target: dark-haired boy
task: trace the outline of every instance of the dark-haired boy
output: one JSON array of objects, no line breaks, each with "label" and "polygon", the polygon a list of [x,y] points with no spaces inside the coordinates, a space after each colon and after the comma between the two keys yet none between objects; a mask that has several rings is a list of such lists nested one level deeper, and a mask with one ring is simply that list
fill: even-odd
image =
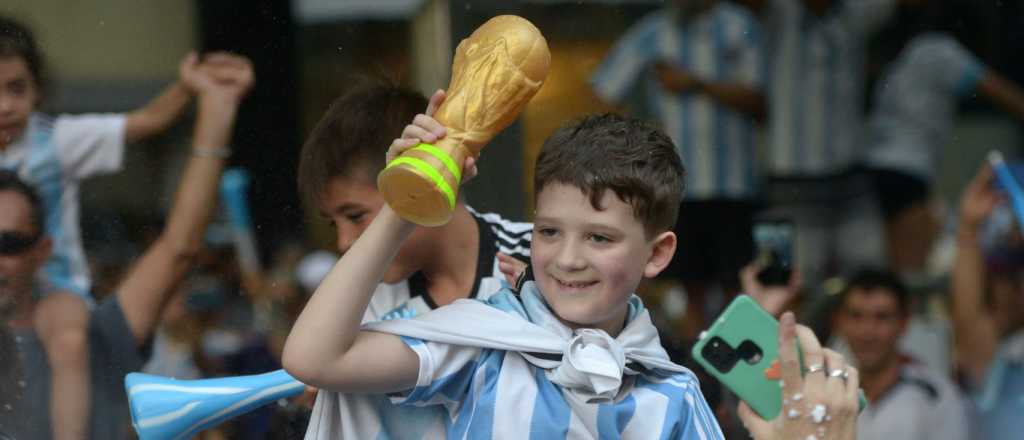
[{"label": "dark-haired boy", "polygon": [[[333,103],[309,136],[302,150],[299,167],[299,187],[305,200],[331,222],[335,230],[337,250],[345,255],[386,204],[376,188],[376,176],[385,166],[384,155],[390,144],[411,145],[419,141],[409,138],[395,139],[408,131],[424,142],[434,142],[446,134],[440,124],[410,124],[420,111],[430,116],[444,100],[444,92],[435,93],[429,102],[421,95],[377,79],[357,83]],[[523,261],[529,258],[531,224],[511,222],[493,213],[477,213],[459,199],[451,223],[435,228],[417,227],[374,281],[373,295],[361,316],[363,322],[413,317],[463,298],[486,299],[499,290],[502,278],[496,254],[500,252]],[[343,394],[321,389],[317,396],[308,431],[326,438],[386,438],[398,439],[443,438],[445,434],[444,414],[436,408],[412,408],[393,405],[383,396]]]},{"label": "dark-haired boy", "polygon": [[[411,405],[438,405],[446,410],[448,438],[528,437],[532,434],[554,437],[627,437],[638,434],[666,438],[722,438],[721,432],[691,372],[670,362],[660,343],[655,329],[634,290],[642,278],[655,276],[668,265],[677,245],[673,227],[683,187],[683,167],[671,141],[663,134],[638,121],[614,115],[592,116],[559,129],[547,140],[538,159],[535,185],[536,213],[531,261],[536,281],[526,283],[518,295],[504,289],[486,302],[460,301],[417,318],[372,324],[369,331],[359,329],[363,314],[369,305],[377,282],[416,228],[385,206],[318,288],[290,333],[284,354],[285,369],[304,382],[345,393],[391,393],[395,402]],[[425,338],[399,337],[392,333],[429,335]],[[388,152],[392,157],[403,147]]]}]

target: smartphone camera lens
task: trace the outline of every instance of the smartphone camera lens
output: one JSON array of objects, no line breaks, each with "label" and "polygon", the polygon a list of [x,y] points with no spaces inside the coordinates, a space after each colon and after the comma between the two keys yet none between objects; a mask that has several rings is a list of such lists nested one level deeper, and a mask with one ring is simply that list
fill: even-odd
[{"label": "smartphone camera lens", "polygon": [[701,351],[702,357],[710,363],[715,368],[723,373],[729,373],[740,359],[736,350],[725,341],[718,336],[714,336],[705,344]]},{"label": "smartphone camera lens", "polygon": [[745,340],[738,346],[737,353],[738,357],[751,365],[755,365],[763,359],[763,353],[759,347],[755,343],[750,340]]}]

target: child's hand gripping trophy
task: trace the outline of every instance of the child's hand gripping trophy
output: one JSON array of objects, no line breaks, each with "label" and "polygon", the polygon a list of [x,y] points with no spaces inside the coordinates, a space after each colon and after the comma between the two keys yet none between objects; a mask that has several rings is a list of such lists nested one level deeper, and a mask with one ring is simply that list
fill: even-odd
[{"label": "child's hand gripping trophy", "polygon": [[506,15],[492,18],[461,42],[456,50],[447,97],[433,116],[447,129],[447,134],[434,145],[424,143],[405,151],[389,163],[378,177],[379,190],[392,209],[405,219],[424,226],[437,226],[449,221],[456,204],[462,168],[468,158],[477,158],[483,146],[516,119],[523,107],[540,88],[548,72],[550,56],[546,41],[537,28],[521,17]]}]

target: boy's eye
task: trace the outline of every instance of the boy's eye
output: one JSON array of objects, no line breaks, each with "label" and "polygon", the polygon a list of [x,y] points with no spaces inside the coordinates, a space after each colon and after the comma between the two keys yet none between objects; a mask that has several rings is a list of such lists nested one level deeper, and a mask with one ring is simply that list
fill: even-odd
[{"label": "boy's eye", "polygon": [[349,221],[355,224],[361,223],[364,220],[366,213],[362,212],[357,213],[347,214],[346,217]]},{"label": "boy's eye", "polygon": [[332,229],[336,229],[337,227],[337,222],[336,224],[335,220],[331,219],[330,221],[329,219],[329,224]]},{"label": "boy's eye", "polygon": [[613,241],[609,237],[599,234],[591,234],[589,238],[592,242],[593,241],[597,243],[607,243]]},{"label": "boy's eye", "polygon": [[557,234],[557,230],[553,228],[539,228],[537,231],[538,234],[542,236],[549,237],[553,236]]}]

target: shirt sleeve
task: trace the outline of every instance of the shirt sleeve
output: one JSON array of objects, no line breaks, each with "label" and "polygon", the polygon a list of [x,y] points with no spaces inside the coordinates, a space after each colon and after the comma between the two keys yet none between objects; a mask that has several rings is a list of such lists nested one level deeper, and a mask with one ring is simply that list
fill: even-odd
[{"label": "shirt sleeve", "polygon": [[408,337],[400,337],[419,357],[419,371],[415,387],[405,392],[391,395],[392,402],[398,404],[420,406],[458,404],[465,399],[476,374],[482,349],[427,341]]},{"label": "shirt sleeve", "polygon": [[601,99],[614,103],[622,103],[626,96],[636,85],[638,80],[644,73],[654,54],[657,32],[657,19],[653,16],[649,16],[629,29],[613,46],[593,75],[590,80],[594,90]]},{"label": "shirt sleeve", "polygon": [[954,39],[947,36],[929,38],[926,43],[920,45],[918,49],[918,55],[922,61],[921,75],[930,75],[940,88],[961,97],[968,95],[975,90],[985,71],[984,65],[972,54]]},{"label": "shirt sleeve", "polygon": [[89,114],[85,115],[62,115],[56,119],[54,131],[54,139],[63,169],[67,176],[76,179],[82,179],[90,176],[118,171],[121,168],[125,141],[125,130],[126,116],[122,114]]},{"label": "shirt sleeve", "polygon": [[114,370],[107,373],[123,378],[128,373],[142,370],[145,363],[149,356],[149,343],[143,349],[138,346],[119,302],[116,294],[110,294],[93,312],[90,325],[94,337],[90,340],[93,356],[104,360],[103,367]]}]

